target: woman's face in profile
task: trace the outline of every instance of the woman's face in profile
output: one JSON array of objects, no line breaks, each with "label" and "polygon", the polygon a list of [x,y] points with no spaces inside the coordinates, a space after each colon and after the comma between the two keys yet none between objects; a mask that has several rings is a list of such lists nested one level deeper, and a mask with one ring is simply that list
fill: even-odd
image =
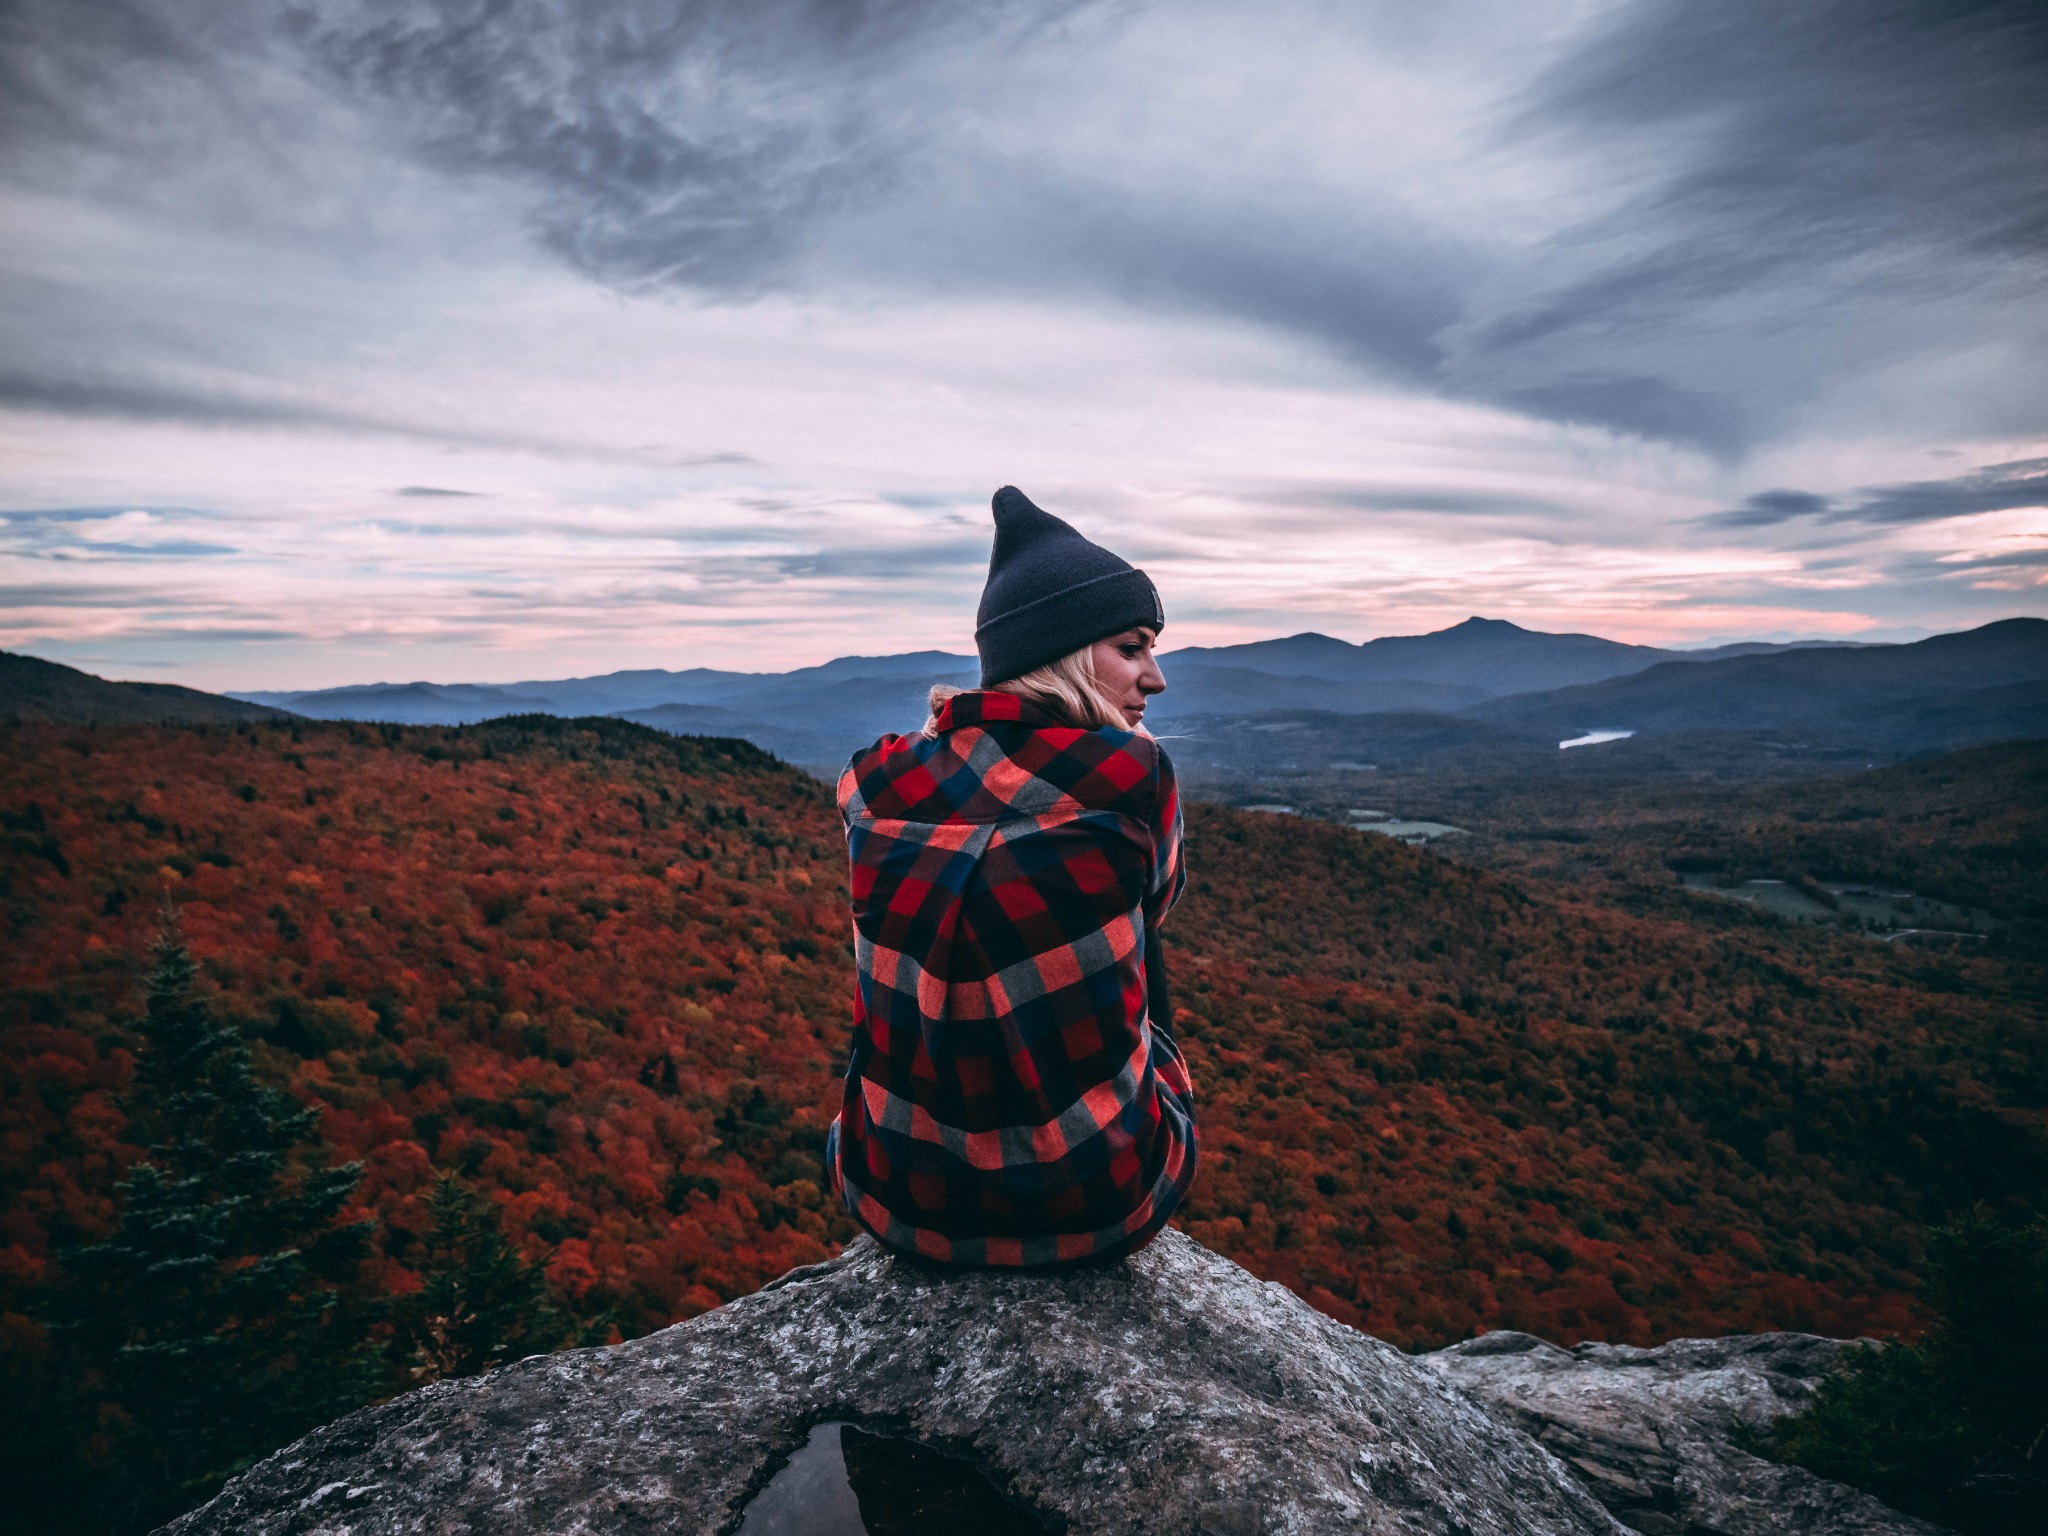
[{"label": "woman's face in profile", "polygon": [[1148,697],[1164,691],[1166,685],[1153,653],[1158,632],[1142,625],[1095,642],[1091,648],[1091,660],[1101,689],[1121,708],[1127,725],[1134,728],[1142,722]]}]

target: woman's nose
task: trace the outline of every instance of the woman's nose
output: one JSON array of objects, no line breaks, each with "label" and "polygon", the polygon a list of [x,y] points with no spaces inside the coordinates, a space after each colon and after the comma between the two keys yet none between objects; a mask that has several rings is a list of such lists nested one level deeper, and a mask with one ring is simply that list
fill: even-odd
[{"label": "woman's nose", "polygon": [[1138,679],[1138,686],[1141,692],[1147,695],[1155,694],[1165,691],[1167,685],[1158,666],[1148,658],[1147,662]]}]

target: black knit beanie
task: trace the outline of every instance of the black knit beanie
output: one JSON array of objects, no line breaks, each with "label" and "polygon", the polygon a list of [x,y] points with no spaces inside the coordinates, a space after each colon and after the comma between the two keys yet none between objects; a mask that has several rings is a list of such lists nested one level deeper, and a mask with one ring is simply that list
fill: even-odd
[{"label": "black knit beanie", "polygon": [[1062,520],[1040,509],[1014,487],[1004,486],[991,499],[996,531],[989,573],[978,611],[976,637],[983,687],[1010,680],[1099,640],[1137,626],[1164,627],[1163,609],[1151,579],[1119,557],[1088,540]]}]

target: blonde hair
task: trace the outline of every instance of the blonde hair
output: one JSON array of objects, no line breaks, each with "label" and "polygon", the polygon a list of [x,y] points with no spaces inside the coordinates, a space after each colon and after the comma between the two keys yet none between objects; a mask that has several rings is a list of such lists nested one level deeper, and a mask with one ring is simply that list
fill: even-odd
[{"label": "blonde hair", "polygon": [[[992,685],[988,691],[1005,691],[1043,708],[1071,726],[1089,730],[1110,727],[1149,735],[1142,723],[1131,728],[1117,702],[1105,690],[1096,673],[1091,646],[1081,648],[1014,678]],[[938,710],[947,699],[970,690],[947,684],[935,684],[929,690],[928,705],[931,712],[922,731],[926,737],[936,737]]]}]

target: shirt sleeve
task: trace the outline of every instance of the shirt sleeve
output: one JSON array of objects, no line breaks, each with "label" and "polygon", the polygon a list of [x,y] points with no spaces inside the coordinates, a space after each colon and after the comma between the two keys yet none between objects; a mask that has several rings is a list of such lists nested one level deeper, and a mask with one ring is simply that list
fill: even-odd
[{"label": "shirt sleeve", "polygon": [[1144,905],[1148,927],[1156,927],[1178,900],[1187,882],[1183,856],[1183,816],[1176,774],[1163,746],[1158,748],[1153,804],[1149,825],[1152,857]]}]

